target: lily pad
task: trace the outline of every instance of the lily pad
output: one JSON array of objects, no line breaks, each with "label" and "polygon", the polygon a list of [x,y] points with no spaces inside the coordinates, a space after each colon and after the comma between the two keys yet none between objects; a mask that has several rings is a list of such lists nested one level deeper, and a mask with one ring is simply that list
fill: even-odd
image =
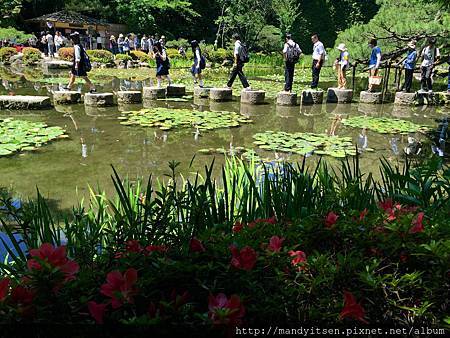
[{"label": "lily pad", "polygon": [[425,126],[415,124],[415,123],[405,120],[396,119],[392,118],[364,116],[356,116],[341,120],[342,123],[347,126],[357,128],[364,128],[369,129],[376,132],[386,134],[395,134],[397,133],[404,134],[416,132],[426,132],[429,128]]}]

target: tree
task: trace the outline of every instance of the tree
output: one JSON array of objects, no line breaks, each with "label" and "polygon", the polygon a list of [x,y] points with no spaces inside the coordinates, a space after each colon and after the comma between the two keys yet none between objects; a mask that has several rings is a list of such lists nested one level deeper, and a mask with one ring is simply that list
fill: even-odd
[{"label": "tree", "polygon": [[292,28],[294,23],[299,15],[301,14],[300,5],[296,0],[272,0],[272,7],[275,13],[280,24],[280,29],[283,34],[290,32]]},{"label": "tree", "polygon": [[14,21],[15,17],[19,14],[22,8],[22,0],[1,0],[0,3],[0,26],[7,26],[5,25],[14,23]]}]

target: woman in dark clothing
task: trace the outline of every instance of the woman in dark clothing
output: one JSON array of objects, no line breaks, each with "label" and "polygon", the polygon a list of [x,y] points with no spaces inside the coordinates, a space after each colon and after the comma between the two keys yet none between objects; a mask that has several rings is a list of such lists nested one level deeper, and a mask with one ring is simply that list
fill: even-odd
[{"label": "woman in dark clothing", "polygon": [[199,44],[197,40],[193,40],[192,42],[191,40],[191,46],[194,57],[194,63],[191,69],[191,72],[194,78],[194,84],[197,84],[197,79],[200,87],[204,87],[204,83],[202,77],[202,68],[204,68],[205,59],[203,58]]},{"label": "woman in dark clothing", "polygon": [[169,71],[170,65],[165,48],[163,48],[160,42],[157,42],[153,47],[153,58],[155,59],[156,63],[156,76],[158,84],[158,87],[161,87],[161,81],[163,78],[167,78],[169,86],[171,85],[171,80],[169,75]]},{"label": "woman in dark clothing", "polygon": [[87,59],[86,61],[87,56],[82,46],[81,46],[79,33],[71,33],[70,37],[73,43],[74,47],[74,56],[73,61],[69,83],[66,89],[70,90],[75,82],[77,76],[83,78],[88,85],[91,93],[96,91],[95,87],[89,79],[86,72],[90,69],[86,69]]}]

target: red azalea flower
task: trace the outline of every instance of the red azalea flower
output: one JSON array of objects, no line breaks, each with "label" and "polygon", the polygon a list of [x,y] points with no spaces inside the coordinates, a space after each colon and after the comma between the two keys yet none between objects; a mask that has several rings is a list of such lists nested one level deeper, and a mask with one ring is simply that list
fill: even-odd
[{"label": "red azalea flower", "polygon": [[214,325],[224,325],[235,326],[241,324],[245,313],[245,309],[240,300],[239,296],[233,295],[228,299],[225,294],[219,293],[217,296],[210,295],[208,299],[208,307],[209,311],[208,314],[209,318],[213,321]]},{"label": "red azalea flower", "polygon": [[383,209],[383,210],[387,212],[392,209],[393,209],[393,203],[392,199],[389,198],[384,201],[379,202],[379,207]]},{"label": "red azalea flower", "polygon": [[344,306],[340,314],[340,319],[347,318],[352,318],[360,321],[367,324],[369,323],[364,319],[365,313],[365,312],[362,306],[358,303],[357,302],[355,297],[351,292],[345,291],[344,292]]},{"label": "red azalea flower", "polygon": [[280,252],[282,245],[282,244],[285,239],[277,236],[272,236],[269,242],[268,250],[275,252]]},{"label": "red azalea flower", "polygon": [[104,295],[111,298],[111,304],[114,310],[120,307],[125,303],[133,303],[133,297],[136,292],[134,285],[136,282],[138,277],[137,274],[137,270],[133,268],[129,268],[123,275],[120,271],[113,271],[107,274],[106,278],[107,282],[101,286],[100,292]]},{"label": "red azalea flower", "polygon": [[291,250],[288,252],[289,256],[294,257],[291,261],[291,263],[294,267],[298,267],[296,266],[301,265],[297,268],[300,270],[304,270],[305,269],[304,265],[307,261],[306,254],[302,251],[295,251]]},{"label": "red azalea flower", "polygon": [[91,315],[95,320],[97,324],[103,324],[103,318],[108,304],[98,304],[94,301],[89,301],[88,304],[88,309]]},{"label": "red azalea flower", "polygon": [[410,228],[409,233],[416,233],[423,232],[424,230],[423,222],[424,214],[425,213],[421,212],[417,215],[417,217],[412,223],[413,227]]},{"label": "red azalea flower", "polygon": [[237,233],[241,231],[243,229],[244,225],[244,224],[240,222],[236,222],[232,228],[233,233]]},{"label": "red azalea flower", "polygon": [[175,310],[177,310],[188,302],[190,296],[189,292],[186,291],[182,294],[181,295],[177,294],[176,290],[174,288],[171,293],[171,301],[173,302],[173,306]]},{"label": "red azalea flower", "polygon": [[33,249],[29,252],[32,258],[27,261],[27,265],[30,270],[42,270],[42,265],[41,267],[42,262],[48,263],[51,267],[59,269],[63,273],[65,277],[65,281],[74,280],[76,274],[79,270],[79,265],[74,261],[67,258],[66,250],[66,246],[61,246],[54,248],[50,243],[43,243],[39,249]]},{"label": "red azalea flower", "polygon": [[18,287],[13,288],[11,292],[11,298],[13,303],[18,305],[21,306],[27,306],[32,304],[34,297],[34,293],[28,289],[21,286],[16,286]]},{"label": "red azalea flower", "polygon": [[368,214],[368,211],[366,207],[364,210],[360,212],[359,220],[362,221],[364,220],[366,215]]},{"label": "red azalea flower", "polygon": [[199,240],[195,237],[193,237],[190,241],[190,250],[193,252],[205,252],[206,250],[204,246],[200,240]]},{"label": "red azalea flower", "polygon": [[340,217],[332,211],[328,213],[325,218],[325,225],[327,228],[331,228],[337,221],[337,219]]},{"label": "red azalea flower", "polygon": [[256,263],[257,255],[254,249],[248,246],[246,246],[239,251],[235,245],[231,245],[230,250],[232,254],[231,265],[236,268],[245,270],[249,271],[254,267]]},{"label": "red azalea flower", "polygon": [[163,245],[148,245],[145,249],[146,251],[151,252],[167,252],[167,247]]},{"label": "red azalea flower", "polygon": [[400,261],[403,263],[407,262],[408,258],[408,255],[404,253],[402,253],[399,257]]},{"label": "red azalea flower", "polygon": [[276,224],[277,222],[276,217],[274,216],[271,217],[266,219],[259,218],[249,223],[248,226],[249,228],[253,228],[258,224],[264,223],[265,224]]},{"label": "red azalea flower", "polygon": [[4,278],[0,280],[0,302],[4,300],[6,297],[8,293],[9,289],[10,279],[8,278]]},{"label": "red azalea flower", "polygon": [[140,253],[142,250],[142,248],[139,242],[140,241],[134,240],[130,240],[125,243],[126,245],[126,250],[127,252]]}]

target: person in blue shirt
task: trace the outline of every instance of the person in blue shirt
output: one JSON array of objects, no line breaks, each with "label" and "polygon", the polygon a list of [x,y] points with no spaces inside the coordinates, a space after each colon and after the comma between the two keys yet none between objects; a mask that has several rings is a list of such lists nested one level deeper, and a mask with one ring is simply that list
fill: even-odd
[{"label": "person in blue shirt", "polygon": [[[372,38],[369,42],[369,47],[372,49],[371,54],[369,61],[369,76],[377,76],[381,61],[381,51],[380,47],[377,46],[377,40]],[[369,92],[373,91],[373,86],[374,86],[369,80],[369,85],[368,90]]]},{"label": "person in blue shirt", "polygon": [[412,85],[414,71],[417,59],[417,54],[415,41],[410,41],[407,46],[408,46],[408,49],[406,57],[402,60],[402,64],[404,69],[405,69],[405,80],[403,85],[400,91],[404,91],[408,93],[410,92]]}]

